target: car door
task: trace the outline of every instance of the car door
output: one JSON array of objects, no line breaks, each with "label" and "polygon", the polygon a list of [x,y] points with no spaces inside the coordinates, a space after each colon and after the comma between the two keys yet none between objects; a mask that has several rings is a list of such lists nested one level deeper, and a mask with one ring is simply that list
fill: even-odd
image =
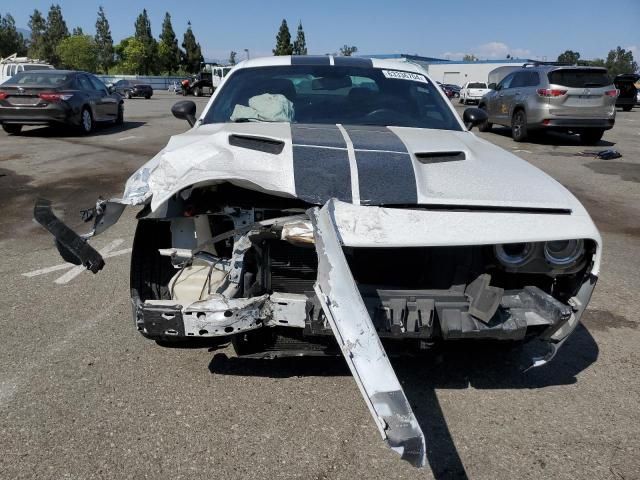
[{"label": "car door", "polygon": [[110,94],[103,82],[93,75],[88,75],[90,81],[97,94],[97,100],[100,106],[99,108],[101,119],[106,120],[112,120],[116,118],[118,111],[119,98],[114,94]]},{"label": "car door", "polygon": [[102,115],[100,108],[99,95],[91,83],[87,75],[85,74],[78,74],[76,77],[76,83],[83,96],[86,98],[90,106],[91,110],[95,120],[99,120]]},{"label": "car door", "polygon": [[508,124],[509,113],[508,106],[506,102],[505,93],[508,95],[508,91],[510,88],[515,73],[511,73],[504,78],[503,80],[499,82],[493,95],[491,103],[489,104],[490,118],[494,119],[494,123],[504,124],[504,123]]}]

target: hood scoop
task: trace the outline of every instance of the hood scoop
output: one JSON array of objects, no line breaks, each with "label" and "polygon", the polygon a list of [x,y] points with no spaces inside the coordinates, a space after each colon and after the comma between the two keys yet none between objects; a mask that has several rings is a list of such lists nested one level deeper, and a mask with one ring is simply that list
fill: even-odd
[{"label": "hood scoop", "polygon": [[232,134],[228,137],[229,145],[272,154],[280,154],[283,150],[285,145],[283,141],[270,138],[246,135]]},{"label": "hood scoop", "polygon": [[426,164],[439,163],[457,161],[461,161],[466,160],[465,152],[461,151],[442,151],[440,152],[416,152],[414,155],[421,163]]}]

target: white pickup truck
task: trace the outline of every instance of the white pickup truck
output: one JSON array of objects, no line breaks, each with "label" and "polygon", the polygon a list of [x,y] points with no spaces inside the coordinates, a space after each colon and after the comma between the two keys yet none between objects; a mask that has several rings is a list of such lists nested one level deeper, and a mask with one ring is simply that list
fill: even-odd
[{"label": "white pickup truck", "polygon": [[474,102],[478,103],[483,96],[491,91],[488,87],[487,82],[467,82],[463,87],[460,92],[459,102],[466,105],[470,102]]},{"label": "white pickup truck", "polygon": [[0,84],[4,83],[7,79],[20,72],[29,70],[48,69],[53,69],[54,67],[46,62],[35,59],[31,59],[27,57],[18,57],[15,53],[7,57],[0,60]]}]

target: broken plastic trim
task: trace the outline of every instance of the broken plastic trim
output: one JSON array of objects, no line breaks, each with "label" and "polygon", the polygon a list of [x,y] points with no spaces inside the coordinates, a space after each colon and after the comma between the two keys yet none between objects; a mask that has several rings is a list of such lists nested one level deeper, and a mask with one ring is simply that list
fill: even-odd
[{"label": "broken plastic trim", "polygon": [[86,239],[80,236],[56,217],[52,210],[51,201],[44,199],[38,198],[34,207],[34,219],[55,237],[55,244],[64,260],[79,265],[83,265],[92,272],[96,273],[102,269],[105,263],[101,255],[91,246],[87,243]]},{"label": "broken plastic trim", "polygon": [[350,270],[342,249],[333,215],[335,199],[330,199],[322,209],[314,208],[307,211],[314,225],[315,244],[318,256],[318,276],[314,289],[346,361],[383,438],[391,448],[416,467],[423,467],[426,462],[426,449],[424,435],[385,352]]}]

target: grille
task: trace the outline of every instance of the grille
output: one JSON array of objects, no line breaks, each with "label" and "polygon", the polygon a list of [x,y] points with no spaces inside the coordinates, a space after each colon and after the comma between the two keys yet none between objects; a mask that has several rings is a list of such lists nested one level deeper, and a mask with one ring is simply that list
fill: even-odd
[{"label": "grille", "polygon": [[269,274],[269,283],[271,291],[276,291],[294,293],[302,293],[312,291],[317,275],[317,255],[314,248],[302,247],[298,247],[282,241],[274,241],[268,243],[268,256],[270,265]]}]

